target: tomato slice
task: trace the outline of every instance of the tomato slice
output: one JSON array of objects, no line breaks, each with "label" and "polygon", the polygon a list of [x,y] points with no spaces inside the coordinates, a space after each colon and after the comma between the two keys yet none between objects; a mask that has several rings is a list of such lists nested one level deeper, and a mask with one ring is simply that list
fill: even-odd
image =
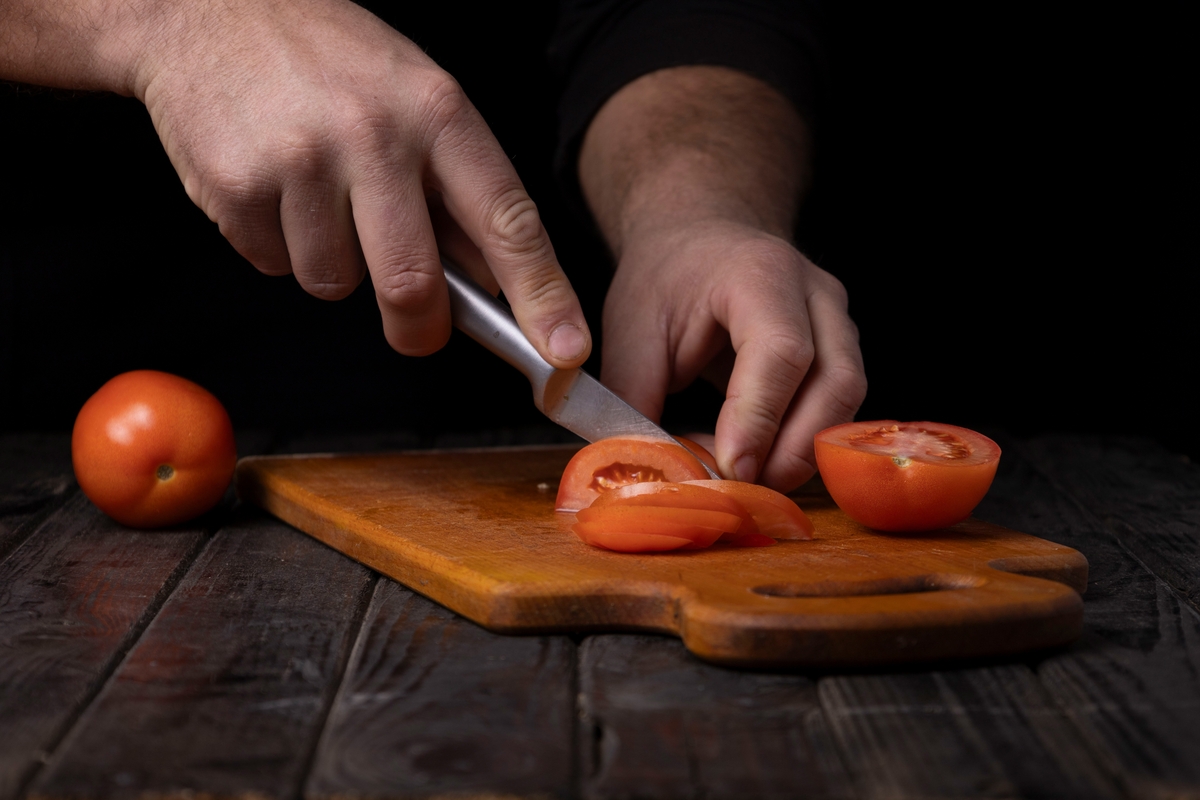
[{"label": "tomato slice", "polygon": [[729,480],[693,480],[683,484],[713,490],[737,501],[755,520],[760,534],[776,539],[804,540],[813,539],[814,525],[793,500],[775,490],[755,484]]},{"label": "tomato slice", "polygon": [[630,553],[659,552],[684,549],[695,543],[689,538],[658,534],[636,533],[610,530],[600,526],[577,523],[572,528],[582,541],[589,545],[618,552]]},{"label": "tomato slice", "polygon": [[621,486],[644,482],[677,482],[708,477],[704,466],[692,453],[676,444],[648,437],[622,437],[602,440],[582,448],[569,462],[560,482],[556,503],[557,510],[574,512],[589,506],[604,493]]},{"label": "tomato slice", "polygon": [[630,531],[644,530],[653,533],[670,528],[673,536],[677,528],[701,528],[717,530],[723,532],[736,532],[744,519],[739,515],[716,510],[611,504],[603,507],[592,506],[577,513],[577,519],[583,523],[607,524],[614,529]]},{"label": "tomato slice", "polygon": [[694,485],[698,482],[671,483],[661,482],[647,482],[620,487],[600,495],[590,508],[594,509],[612,506],[633,507],[653,507],[679,509],[696,509],[718,511],[739,516],[742,521],[736,530],[738,534],[747,535],[759,532],[758,524],[746,508],[734,497],[705,486]]},{"label": "tomato slice", "polygon": [[[733,546],[769,546],[775,544],[775,539],[759,533],[759,526],[751,512],[733,495],[698,484],[723,482],[665,483],[661,482],[633,484],[615,489],[600,496],[590,507],[579,512],[579,519],[590,521],[601,518],[598,514],[608,509],[620,508],[639,513],[662,514],[663,518],[680,521],[691,520],[697,512],[705,514],[716,511],[735,516],[741,521],[735,528],[725,528],[719,540]],[[697,517],[697,523],[712,525]]]},{"label": "tomato slice", "polygon": [[720,472],[716,459],[710,451],[700,444],[688,438],[681,436],[674,437],[689,450],[694,455],[715,473],[719,474]]},{"label": "tomato slice", "polygon": [[889,420],[847,423],[824,430],[814,438],[818,470],[832,498],[847,515],[870,528],[894,532],[925,531],[952,525],[966,518],[987,493],[995,474],[1001,452],[999,446],[986,436],[962,427],[929,422],[904,423]]}]

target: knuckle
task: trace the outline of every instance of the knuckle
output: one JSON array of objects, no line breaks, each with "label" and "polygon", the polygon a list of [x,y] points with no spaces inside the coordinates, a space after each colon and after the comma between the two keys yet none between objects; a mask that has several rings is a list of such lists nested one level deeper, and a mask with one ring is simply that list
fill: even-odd
[{"label": "knuckle", "polygon": [[839,308],[845,310],[849,304],[849,298],[848,293],[844,285],[838,278],[827,272],[820,270],[818,274],[822,275],[821,284],[822,289],[829,295]]},{"label": "knuckle", "polygon": [[343,299],[352,293],[361,281],[361,275],[351,278],[337,276],[314,280],[301,280],[301,284],[307,293],[320,299],[334,301]]},{"label": "knuckle", "polygon": [[839,364],[830,366],[826,373],[825,378],[830,409],[835,417],[845,420],[851,420],[867,396],[868,383],[864,372],[856,367],[848,364]]},{"label": "knuckle", "polygon": [[454,128],[471,106],[470,102],[459,83],[448,73],[438,70],[432,70],[416,79],[416,86],[422,102],[426,129],[435,139],[448,129]]},{"label": "knuckle", "polygon": [[512,255],[535,256],[545,255],[548,243],[536,204],[520,187],[511,187],[499,194],[491,203],[490,223],[488,227],[489,244]]},{"label": "knuckle", "polygon": [[435,300],[440,289],[438,278],[424,269],[424,259],[419,262],[415,257],[395,262],[386,273],[376,279],[376,293],[388,305],[403,313],[417,313],[429,307]]},{"label": "knuckle", "polygon": [[781,362],[795,375],[802,376],[807,372],[815,357],[815,350],[812,342],[797,331],[786,329],[778,329],[765,334],[757,340],[759,346],[766,350],[774,359]]}]

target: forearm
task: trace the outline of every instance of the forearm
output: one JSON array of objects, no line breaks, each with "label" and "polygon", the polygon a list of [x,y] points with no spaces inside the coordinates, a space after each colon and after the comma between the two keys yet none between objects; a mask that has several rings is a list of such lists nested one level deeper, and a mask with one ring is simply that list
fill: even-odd
[{"label": "forearm", "polygon": [[646,75],[621,89],[601,108],[588,129],[580,152],[579,171],[584,197],[618,259],[627,240],[646,228],[715,218],[742,223],[790,241],[798,205],[808,174],[808,138],[804,122],[787,99],[759,80],[726,68],[701,66],[665,69]]},{"label": "forearm", "polygon": [[155,25],[155,17],[162,14],[162,3],[118,2],[114,0],[6,0],[0,4],[0,78],[24,83],[68,89],[105,90],[128,95],[135,93],[138,64],[144,49],[145,28]]}]

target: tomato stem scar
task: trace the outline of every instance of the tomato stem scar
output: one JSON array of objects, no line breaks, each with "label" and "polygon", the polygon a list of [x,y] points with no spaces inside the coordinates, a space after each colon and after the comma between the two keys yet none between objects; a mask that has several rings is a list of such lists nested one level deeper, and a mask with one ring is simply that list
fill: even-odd
[{"label": "tomato stem scar", "polygon": [[173,478],[175,474],[174,468],[168,464],[162,464],[156,469],[155,476],[161,481],[167,481]]}]

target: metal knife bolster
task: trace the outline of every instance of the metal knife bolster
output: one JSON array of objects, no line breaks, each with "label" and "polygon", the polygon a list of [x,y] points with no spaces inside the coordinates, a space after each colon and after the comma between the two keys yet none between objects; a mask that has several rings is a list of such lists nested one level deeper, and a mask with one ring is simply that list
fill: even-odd
[{"label": "metal knife bolster", "polygon": [[[553,421],[591,442],[615,436],[640,435],[680,443],[581,369],[558,370],[544,360],[523,334],[509,310],[479,286],[457,266],[443,258],[442,262],[448,283],[452,317],[456,327],[522,372],[531,382],[535,406]],[[705,466],[711,477],[717,480],[720,476]]]}]

